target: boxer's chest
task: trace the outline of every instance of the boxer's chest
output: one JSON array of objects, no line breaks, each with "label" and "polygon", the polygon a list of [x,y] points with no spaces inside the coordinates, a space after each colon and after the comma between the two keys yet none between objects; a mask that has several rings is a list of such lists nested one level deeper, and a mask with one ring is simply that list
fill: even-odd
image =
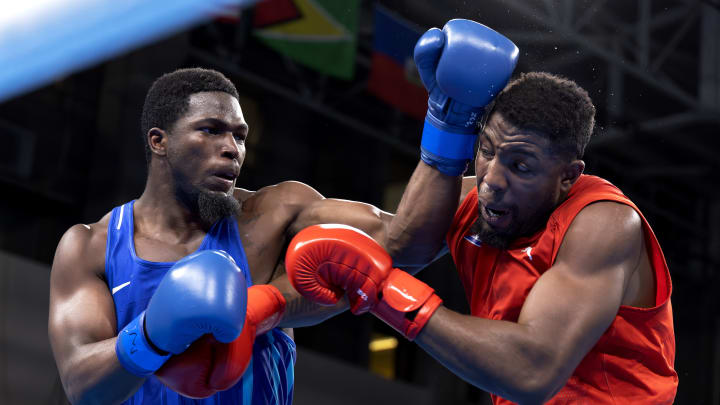
[{"label": "boxer's chest", "polygon": [[196,251],[205,237],[205,233],[200,233],[189,239],[181,242],[173,241],[173,239],[177,239],[175,235],[149,234],[136,229],[133,236],[133,240],[137,257],[150,262],[174,262]]},{"label": "boxer's chest", "polygon": [[241,241],[246,254],[252,278],[254,284],[266,284],[276,276],[277,267],[282,265],[284,258],[284,249],[287,243],[286,230],[290,219],[279,212],[275,213],[263,213],[255,211],[241,212],[238,218],[238,229]]},{"label": "boxer's chest", "polygon": [[467,289],[472,315],[493,319],[498,319],[512,321],[516,321],[529,292],[542,274],[551,266],[551,258],[552,247],[543,239],[528,240],[526,244],[518,245],[506,250],[499,250],[485,246],[479,241],[472,242],[466,238],[458,250],[457,263],[466,270],[471,269],[466,280],[470,284]]}]

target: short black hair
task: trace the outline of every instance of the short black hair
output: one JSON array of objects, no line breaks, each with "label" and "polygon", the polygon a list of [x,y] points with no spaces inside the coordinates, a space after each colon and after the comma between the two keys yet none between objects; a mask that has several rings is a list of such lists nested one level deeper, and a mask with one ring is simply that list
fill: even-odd
[{"label": "short black hair", "polygon": [[498,96],[493,111],[499,113],[511,124],[519,128],[538,132],[552,142],[554,152],[572,160],[581,158],[592,135],[594,126],[595,107],[587,92],[573,81],[564,77],[544,72],[522,73],[518,78],[512,80]]},{"label": "short black hair", "polygon": [[146,135],[150,129],[156,127],[168,131],[182,115],[186,113],[189,107],[189,98],[193,93],[218,91],[227,93],[239,99],[236,87],[226,76],[215,70],[200,68],[184,68],[167,73],[156,79],[148,91],[144,104],[141,117],[141,128],[147,161],[149,162],[151,154]]}]

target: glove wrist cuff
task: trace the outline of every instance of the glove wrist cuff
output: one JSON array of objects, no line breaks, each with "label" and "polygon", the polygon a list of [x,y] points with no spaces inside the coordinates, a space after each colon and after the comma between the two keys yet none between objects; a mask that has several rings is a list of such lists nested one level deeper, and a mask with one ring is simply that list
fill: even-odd
[{"label": "glove wrist cuff", "polygon": [[442,301],[427,284],[400,270],[393,270],[384,282],[382,298],[371,312],[407,338],[412,341],[424,327],[442,302]]},{"label": "glove wrist cuff", "polygon": [[457,160],[442,158],[432,153],[421,147],[421,160],[428,165],[435,168],[442,173],[449,176],[458,176],[463,174],[467,169],[469,160]]},{"label": "glove wrist cuff", "polygon": [[275,286],[269,285],[259,285],[248,288],[248,318],[247,322],[256,322],[256,335],[261,335],[278,326],[283,316],[286,305],[286,301],[283,295]]},{"label": "glove wrist cuff", "polygon": [[115,347],[117,357],[121,365],[129,372],[137,376],[146,377],[152,374],[161,367],[170,356],[170,354],[162,354],[153,348],[144,331],[145,310],[140,315],[130,322],[120,333],[117,338]]},{"label": "glove wrist cuff", "polygon": [[407,338],[411,341],[415,339],[420,332],[425,326],[437,309],[443,302],[441,298],[435,294],[433,294],[420,309],[415,316],[406,333]]},{"label": "glove wrist cuff", "polygon": [[452,132],[438,126],[434,121],[437,121],[429,113],[426,117],[421,144],[421,159],[429,165],[435,167],[443,173],[448,175],[455,176],[462,174],[466,170],[468,161],[472,160],[474,153],[474,147],[477,135],[474,131],[474,126],[471,132],[456,132],[454,127]]}]

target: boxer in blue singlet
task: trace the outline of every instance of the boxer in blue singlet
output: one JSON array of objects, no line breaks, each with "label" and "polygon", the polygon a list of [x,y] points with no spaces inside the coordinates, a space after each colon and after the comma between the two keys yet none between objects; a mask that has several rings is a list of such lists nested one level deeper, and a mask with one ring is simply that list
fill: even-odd
[{"label": "boxer in blue singlet", "polygon": [[[241,381],[228,390],[219,392],[214,397],[200,400],[188,399],[166,387],[153,377],[148,378],[140,389],[126,403],[130,405],[147,403],[151,401],[174,405],[195,404],[274,404],[292,405],[293,369],[295,358],[295,345],[291,338],[277,327],[266,334],[258,336],[253,347],[253,358],[266,360],[253,361]],[[133,240],[133,201],[113,209],[109,221],[105,263],[105,276],[113,298],[117,319],[117,327],[120,331],[145,308],[157,285],[174,262],[151,262],[137,256]],[[220,220],[213,225],[199,246],[198,250],[212,249],[226,251],[244,271],[247,285],[252,285],[247,260],[239,236],[236,222],[230,216]]]},{"label": "boxer in blue singlet", "polygon": [[[247,285],[274,285],[286,304],[278,326],[288,328],[315,324],[346,308],[346,302],[334,307],[320,307],[301,298],[288,282],[283,266],[284,249],[290,238],[301,229],[314,223],[341,222],[358,227],[382,240],[389,215],[367,204],[340,200],[326,199],[309,186],[298,182],[286,182],[252,191],[234,187],[245,156],[245,142],[248,132],[234,85],[219,72],[203,69],[182,69],[162,76],[154,83],[146,97],[141,124],[148,164],[148,175],[145,190],[139,198],[116,208],[95,223],[75,225],[66,232],[58,246],[51,274],[49,331],[51,344],[65,392],[72,402],[147,404],[292,404],[295,352],[290,329],[287,334],[277,327],[268,332],[258,330],[248,370],[236,385],[202,400],[192,400],[176,394],[155,377],[134,375],[116,353],[117,336],[146,307],[158,284],[173,263],[198,250],[217,249],[227,251],[247,276]],[[248,297],[248,319],[253,297]]]}]

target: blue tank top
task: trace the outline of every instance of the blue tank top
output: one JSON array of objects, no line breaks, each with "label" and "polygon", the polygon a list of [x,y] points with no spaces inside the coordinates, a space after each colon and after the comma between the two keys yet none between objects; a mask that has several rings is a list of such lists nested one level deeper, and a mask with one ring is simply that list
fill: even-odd
[{"label": "blue tank top", "polygon": [[[180,395],[168,388],[153,376],[149,377],[137,392],[122,404],[133,405],[165,404],[170,405],[218,405],[222,404],[263,405],[269,404],[292,405],[296,351],[294,341],[280,329],[276,328],[265,334],[257,337],[253,347],[253,355],[247,371],[235,386],[205,399],[191,399]],[[144,260],[136,255],[134,240],[133,201],[113,209],[108,227],[105,263],[105,276],[115,304],[118,332],[145,309],[158,284],[174,262],[152,262]],[[214,224],[197,250],[216,249],[225,251],[232,256],[245,275],[248,287],[252,285],[247,259],[240,239],[236,221],[229,216]]]}]

